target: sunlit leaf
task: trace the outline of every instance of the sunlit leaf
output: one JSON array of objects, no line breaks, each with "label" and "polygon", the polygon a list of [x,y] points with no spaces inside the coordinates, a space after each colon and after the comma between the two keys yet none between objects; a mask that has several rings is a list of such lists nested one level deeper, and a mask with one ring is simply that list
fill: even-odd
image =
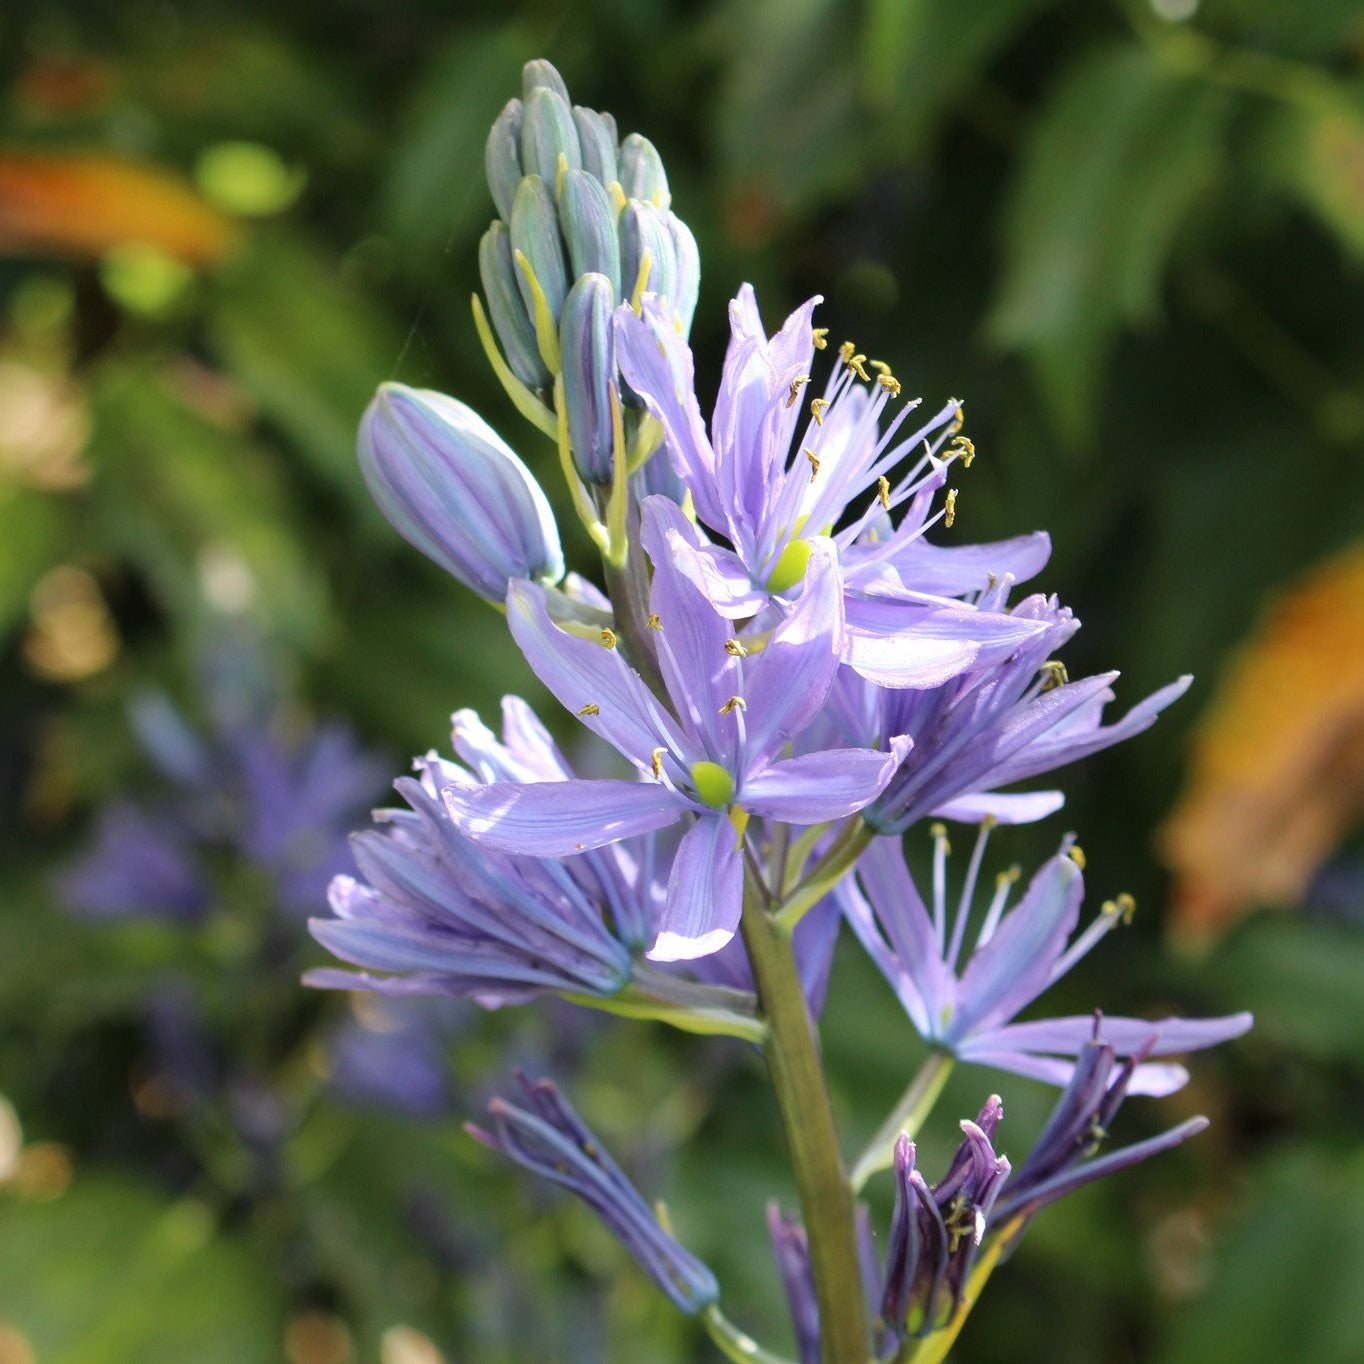
[{"label": "sunlit leaf", "polygon": [[1032,362],[1060,428],[1075,443],[1088,435],[1110,345],[1121,326],[1147,320],[1157,313],[1165,268],[1180,228],[1217,173],[1230,105],[1226,93],[1213,86],[1172,76],[1142,49],[1129,46],[1099,52],[1070,67],[1030,133],[1005,218],[1005,272],[989,327],[995,341],[1023,352]]},{"label": "sunlit leaf", "polygon": [[1275,604],[1225,672],[1211,706],[1196,735],[1186,789],[1161,833],[1164,855],[1176,873],[1173,911],[1175,932],[1191,941],[1210,938],[1254,906],[1299,904],[1311,878],[1364,811],[1364,548],[1356,548],[1309,576]]},{"label": "sunlit leaf", "polygon": [[232,221],[208,205],[191,187],[165,170],[108,153],[50,154],[12,150],[0,151],[0,253],[44,254],[81,259],[98,258],[114,248],[131,245],[152,247],[188,265],[205,266],[223,259],[237,243],[239,233]]}]

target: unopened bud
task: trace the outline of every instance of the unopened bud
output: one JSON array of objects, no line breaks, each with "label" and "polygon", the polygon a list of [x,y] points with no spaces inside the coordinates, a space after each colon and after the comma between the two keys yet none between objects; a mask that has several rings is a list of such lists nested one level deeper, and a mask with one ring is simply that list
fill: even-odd
[{"label": "unopened bud", "polygon": [[673,244],[676,266],[675,296],[669,299],[684,335],[689,333],[699,295],[700,275],[700,255],[695,239],[687,225],[673,213],[665,213],[665,223]]},{"label": "unopened bud", "polygon": [[511,99],[491,127],[485,149],[485,168],[490,191],[499,215],[504,221],[509,219],[516,190],[523,174],[520,152],[520,140],[522,117],[521,100]]},{"label": "unopened bud", "polygon": [[617,156],[618,135],[614,118],[608,113],[602,113],[575,105],[572,111],[579,138],[582,155],[582,167],[605,186],[619,179]]},{"label": "unopened bud", "polygon": [[372,496],[395,529],[415,547],[487,600],[502,603],[511,579],[558,580],[565,572],[558,532],[547,498],[522,461],[471,408],[445,395],[389,382],[381,387],[361,420],[358,447],[361,469]]},{"label": "unopened bud", "polygon": [[533,389],[545,389],[552,380],[537,348],[533,325],[524,306],[518,270],[513,257],[508,228],[500,221],[494,221],[480,242],[479,255],[480,273],[491,319],[512,371],[521,382]]},{"label": "unopened bud", "polygon": [[667,299],[671,307],[676,279],[676,260],[674,244],[661,211],[648,201],[632,198],[621,213],[619,225],[621,240],[622,269],[621,274],[624,301],[631,301],[631,293],[636,287],[644,252],[648,252],[650,265],[644,291]]},{"label": "unopened bud", "polygon": [[550,188],[556,187],[561,155],[570,169],[581,169],[581,151],[576,127],[568,103],[551,89],[541,87],[534,90],[525,100],[521,125],[521,163],[525,173],[539,175]]},{"label": "unopened bud", "polygon": [[565,174],[559,202],[559,219],[563,237],[567,245],[571,274],[579,278],[590,273],[604,275],[610,282],[614,301],[621,298],[620,252],[615,213],[608,194],[600,182],[584,170],[570,170]]},{"label": "unopened bud", "polygon": [[[553,317],[557,320],[567,292],[566,266],[559,232],[556,207],[550,190],[538,175],[525,176],[515,194],[510,220],[510,243],[513,253],[519,251],[524,255],[534,273]],[[523,271],[518,270],[518,284],[528,315],[534,316],[534,295],[529,281]]]},{"label": "unopened bud", "polygon": [[523,98],[528,100],[535,89],[543,88],[549,89],[561,97],[567,105],[571,103],[566,85],[557,69],[547,59],[534,59],[524,64],[522,75]]},{"label": "unopened bud", "polygon": [[621,145],[618,156],[619,180],[626,197],[649,200],[665,211],[670,205],[670,196],[666,174],[661,157],[651,141],[637,133],[631,133]]},{"label": "unopened bud", "polygon": [[601,274],[586,274],[577,281],[569,293],[563,310],[560,332],[565,397],[574,462],[581,476],[590,484],[610,484],[613,471],[613,426],[609,393],[616,369],[612,320],[614,298],[611,283]]}]

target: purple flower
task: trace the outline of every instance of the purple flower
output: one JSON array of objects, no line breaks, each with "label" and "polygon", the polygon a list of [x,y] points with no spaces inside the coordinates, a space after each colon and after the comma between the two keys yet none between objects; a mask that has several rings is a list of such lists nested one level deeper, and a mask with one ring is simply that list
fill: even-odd
[{"label": "purple flower", "polygon": [[487,780],[502,785],[531,781],[557,785],[567,792],[579,783],[526,703],[511,697],[504,702],[504,742],[500,742],[468,711],[455,716],[455,747],[474,770],[430,756],[418,763],[419,776],[395,784],[411,809],[378,811],[375,828],[353,837],[354,855],[364,880],[341,876],[333,882],[329,898],[336,918],[310,920],[312,935],[346,962],[389,974],[376,976],[331,970],[314,971],[306,978],[309,984],[338,988],[365,988],[392,995],[444,994],[476,997],[488,1004],[521,1001],[547,991],[608,996],[619,992],[632,977],[631,952],[653,939],[653,856],[649,842],[600,849],[574,861],[510,854],[476,844],[453,822],[442,800],[442,790],[475,796]]},{"label": "purple flower", "polygon": [[915,1146],[903,1133],[895,1148],[896,1198],[888,1242],[881,1316],[886,1325],[899,1334],[925,1334],[946,1325],[962,1296],[970,1270],[1011,1167],[1007,1157],[996,1155],[991,1140],[1004,1111],[999,1096],[992,1096],[974,1121],[962,1120],[963,1139],[944,1178],[931,1188],[915,1167]]},{"label": "purple flower", "polygon": [[838,749],[784,757],[785,746],[820,714],[838,669],[843,626],[841,582],[831,544],[825,539],[814,540],[804,590],[790,613],[751,655],[697,586],[685,566],[696,558],[680,508],[657,496],[643,503],[643,542],[655,565],[650,599],[652,634],[671,709],[654,696],[617,650],[611,630],[592,640],[560,628],[551,620],[543,588],[514,582],[507,596],[512,633],[536,673],[557,698],[638,767],[640,780],[497,782],[482,788],[448,787],[445,797],[456,826],[489,849],[560,858],[687,820],[690,824],[673,860],[658,936],[648,956],[659,961],[692,958],[713,952],[732,938],[740,918],[743,875],[742,828],[752,814],[798,826],[824,823],[858,811],[884,787],[906,749],[897,737],[882,750]]},{"label": "purple flower", "polygon": [[551,1081],[532,1082],[520,1075],[525,1104],[524,1108],[497,1097],[489,1105],[492,1132],[470,1125],[466,1129],[483,1144],[500,1151],[517,1164],[571,1190],[589,1205],[641,1266],[682,1312],[695,1316],[717,1301],[720,1290],[711,1271],[667,1234],[634,1187]]},{"label": "purple flower", "polygon": [[[1008,651],[1038,631],[1035,623],[952,599],[984,587],[990,575],[1028,578],[1046,563],[1050,541],[1041,533],[991,545],[942,550],[926,543],[923,532],[944,513],[930,514],[935,495],[947,478],[947,463],[971,448],[959,440],[945,459],[938,452],[960,429],[960,405],[953,401],[908,435],[902,430],[918,403],[907,403],[882,432],[881,417],[901,386],[883,366],[872,379],[862,357],[846,347],[823,395],[806,407],[803,394],[820,337],[810,327],[815,298],[796,311],[770,340],[762,327],[752,289],[746,284],[730,307],[732,334],[709,437],[694,396],[692,355],[664,309],[646,304],[640,318],[626,307],[617,311],[617,347],[622,372],[664,428],[669,456],[694,500],[700,522],[734,548],[713,543],[697,528],[695,569],[718,610],[735,620],[758,615],[768,606],[784,611],[804,577],[816,537],[830,535],[842,568],[847,626],[841,657],[861,674],[885,686],[935,686],[986,656]],[[904,506],[899,525],[892,525],[889,512]]]},{"label": "purple flower", "polygon": [[510,579],[559,580],[564,570],[557,527],[543,491],[521,460],[470,407],[438,392],[388,382],[381,387],[361,420],[358,445],[361,469],[373,497],[394,528],[415,547],[482,597],[501,603]]},{"label": "purple flower", "polygon": [[[1011,608],[1011,617],[1033,621],[1041,628],[1006,657],[986,659],[940,686],[921,690],[890,691],[865,685],[852,672],[845,673],[834,690],[833,707],[842,733],[855,742],[876,743],[878,734],[907,733],[914,737],[914,752],[866,813],[867,822],[882,833],[900,832],[927,815],[974,822],[989,814],[1002,823],[1026,822],[1044,817],[1064,803],[1060,791],[1001,793],[994,789],[1058,768],[1140,733],[1191,684],[1187,675],[1148,696],[1116,723],[1102,725],[1116,671],[1069,682],[1053,655],[1080,626],[1054,599],[1034,594]],[[1004,611],[1011,582],[1006,577],[976,596],[979,605],[988,612]]]},{"label": "purple flower", "polygon": [[[950,909],[946,885],[947,831],[937,826],[931,912],[904,863],[898,839],[878,838],[861,858],[854,874],[833,892],[855,933],[896,993],[918,1032],[933,1046],[964,1060],[1062,1085],[1075,1073],[1074,1057],[1088,1045],[1094,1024],[1088,1015],[1015,1023],[1014,1017],[1071,968],[1124,916],[1127,899],[1106,903],[1099,917],[1072,941],[1083,894],[1083,878],[1070,840],[1040,869],[1015,907],[1007,907],[1016,874],[1000,876],[969,949],[965,941],[989,824],[982,828],[959,899]],[[1248,1013],[1201,1021],[1110,1019],[1105,1022],[1106,1037],[1119,1055],[1168,1055],[1209,1046],[1244,1033],[1253,1021]],[[1188,1078],[1182,1066],[1165,1063],[1139,1066],[1132,1079],[1133,1093],[1164,1094],[1180,1088]]]}]

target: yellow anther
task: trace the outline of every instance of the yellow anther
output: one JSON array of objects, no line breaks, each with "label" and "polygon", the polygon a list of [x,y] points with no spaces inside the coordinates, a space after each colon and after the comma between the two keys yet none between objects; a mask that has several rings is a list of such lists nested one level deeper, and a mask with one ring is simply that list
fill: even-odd
[{"label": "yellow anther", "polygon": [[661,780],[663,774],[662,763],[663,758],[667,750],[663,746],[653,750],[651,757],[651,766],[654,777]]},{"label": "yellow anther", "polygon": [[964,424],[964,410],[960,400],[949,399],[949,402],[956,406],[956,412],[949,428],[949,434],[955,437],[960,431]]},{"label": "yellow anther", "polygon": [[992,572],[987,574],[987,590],[992,590],[998,587],[999,581],[998,577]]},{"label": "yellow anther", "polygon": [[728,715],[737,708],[746,710],[746,703],[742,697],[736,695],[730,697],[722,706],[719,711],[720,715]]},{"label": "yellow anther", "polygon": [[882,375],[890,375],[892,371],[890,365],[882,360],[872,359],[867,362]]},{"label": "yellow anther", "polygon": [[658,631],[662,631],[663,627],[658,613],[650,613],[646,621],[647,628]]},{"label": "yellow anther", "polygon": [[614,632],[609,628],[604,627],[600,632],[601,643],[608,649],[616,648],[617,638]]},{"label": "yellow anther", "polygon": [[958,491],[954,489],[949,489],[945,498],[944,525],[949,528],[953,525],[955,520]]},{"label": "yellow anther", "polygon": [[811,468],[810,476],[812,483],[817,476],[820,466],[820,461],[813,451],[804,447],[803,452],[810,464]]},{"label": "yellow anther", "polygon": [[1041,691],[1045,692],[1055,689],[1068,683],[1068,672],[1064,663],[1059,660],[1050,660],[1041,665],[1039,671],[1043,676]]},{"label": "yellow anther", "polygon": [[961,459],[964,467],[970,467],[977,453],[973,443],[970,439],[962,435],[957,435],[954,439],[948,457]]},{"label": "yellow anther", "polygon": [[1015,864],[1006,870],[997,874],[995,879],[997,888],[1003,888],[1008,885],[1015,884],[1021,877],[1022,871],[1021,866]]},{"label": "yellow anther", "polygon": [[849,363],[856,352],[856,347],[854,342],[848,340],[840,345],[838,352],[839,358],[845,363]]},{"label": "yellow anther", "polygon": [[877,384],[893,397],[899,397],[902,387],[900,381],[887,371],[877,375]]},{"label": "yellow anther", "polygon": [[809,382],[810,375],[798,375],[790,384],[786,408],[792,408],[798,399],[800,387]]},{"label": "yellow anther", "polygon": [[[1124,926],[1131,926],[1136,910],[1136,902],[1133,896],[1126,892],[1122,892],[1113,900],[1106,903],[1103,910],[1120,918]],[[1109,908],[1110,904],[1112,908],[1110,912]]]},{"label": "yellow anther", "polygon": [[827,346],[827,340],[828,328],[815,328],[812,332],[812,339],[814,347],[819,350],[824,350]]},{"label": "yellow anther", "polygon": [[890,487],[889,480],[883,475],[878,478],[878,496],[882,506],[886,511],[890,511]]},{"label": "yellow anther", "polygon": [[946,840],[947,836],[947,829],[944,823],[935,821],[930,827],[929,831],[932,838]]},{"label": "yellow anther", "polygon": [[726,641],[724,647],[726,653],[733,657],[741,658],[747,656],[749,651],[741,641],[736,638],[731,638]]},{"label": "yellow anther", "polygon": [[600,715],[600,707],[594,703],[589,703],[583,707],[576,713],[578,718],[582,718],[592,716]]},{"label": "yellow anther", "polygon": [[810,406],[811,414],[817,425],[822,426],[824,419],[823,413],[830,405],[828,400],[820,398],[812,399]]},{"label": "yellow anther", "polygon": [[870,376],[863,365],[867,358],[864,354],[858,353],[848,358],[847,363],[850,369],[862,380],[870,382]]},{"label": "yellow anther", "polygon": [[1077,843],[1068,850],[1068,855],[1078,868],[1083,871],[1086,866],[1086,859],[1082,849]]}]

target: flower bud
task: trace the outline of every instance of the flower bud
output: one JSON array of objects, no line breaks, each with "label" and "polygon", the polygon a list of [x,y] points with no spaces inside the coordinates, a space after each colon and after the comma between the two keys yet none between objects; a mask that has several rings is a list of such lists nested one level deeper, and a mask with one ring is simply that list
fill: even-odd
[{"label": "flower bud", "polygon": [[[510,217],[510,243],[513,253],[520,251],[526,258],[543,293],[553,318],[558,319],[568,287],[555,201],[544,180],[536,174],[524,177],[516,192]],[[528,315],[534,317],[534,293],[523,269],[517,268],[517,282]]]},{"label": "flower bud", "polygon": [[667,179],[662,160],[653,143],[638,133],[631,133],[621,144],[618,157],[620,183],[627,198],[636,198],[653,202],[661,209],[667,210],[671,203]]},{"label": "flower bud", "polygon": [[551,378],[538,352],[533,325],[525,310],[519,285],[520,273],[514,261],[507,226],[499,220],[495,220],[481,239],[479,250],[479,268],[492,322],[512,370],[518,379],[532,389],[545,389],[551,384]]},{"label": "flower bud", "polygon": [[553,513],[540,487],[521,460],[471,408],[443,394],[388,382],[381,387],[361,420],[358,444],[361,469],[372,496],[395,529],[411,544],[487,600],[502,603],[510,579],[558,580],[565,570]]},{"label": "flower bud", "polygon": [[522,74],[523,98],[528,100],[536,89],[543,88],[553,91],[563,100],[566,105],[571,103],[567,88],[562,77],[552,63],[544,59],[534,59],[524,64]]},{"label": "flower bud", "polygon": [[576,468],[587,483],[610,484],[613,471],[613,446],[609,386],[616,374],[613,322],[614,298],[611,283],[602,274],[586,274],[575,283],[565,302],[560,329],[565,401],[567,405],[569,432]]},{"label": "flower bud", "polygon": [[485,168],[490,191],[499,215],[504,220],[509,219],[515,193],[523,174],[520,153],[520,141],[523,110],[521,100],[511,99],[491,127],[485,148]]},{"label": "flower bud", "polygon": [[665,216],[665,223],[673,244],[676,264],[675,297],[670,299],[684,335],[689,333],[699,295],[700,273],[700,255],[695,239],[685,222],[669,211]]},{"label": "flower bud", "polygon": [[561,154],[565,159],[569,168],[580,169],[582,162],[580,145],[576,126],[568,103],[551,89],[540,87],[531,92],[524,104],[521,126],[521,161],[525,173],[539,175],[550,188],[556,187]]},{"label": "flower bud", "polygon": [[621,281],[624,301],[630,301],[636,285],[644,252],[649,252],[650,266],[644,291],[666,299],[673,307],[676,278],[676,258],[673,239],[668,230],[663,212],[646,200],[630,199],[620,216],[619,229],[621,240]]},{"label": "flower bud", "polygon": [[565,174],[559,202],[559,221],[568,250],[571,274],[578,278],[591,273],[603,274],[610,282],[614,300],[621,297],[620,251],[615,212],[609,196],[600,182],[584,170],[571,170]]},{"label": "flower bud", "polygon": [[608,113],[603,113],[575,105],[572,111],[579,138],[582,155],[582,168],[606,186],[619,179],[617,160],[618,135],[614,118]]}]

